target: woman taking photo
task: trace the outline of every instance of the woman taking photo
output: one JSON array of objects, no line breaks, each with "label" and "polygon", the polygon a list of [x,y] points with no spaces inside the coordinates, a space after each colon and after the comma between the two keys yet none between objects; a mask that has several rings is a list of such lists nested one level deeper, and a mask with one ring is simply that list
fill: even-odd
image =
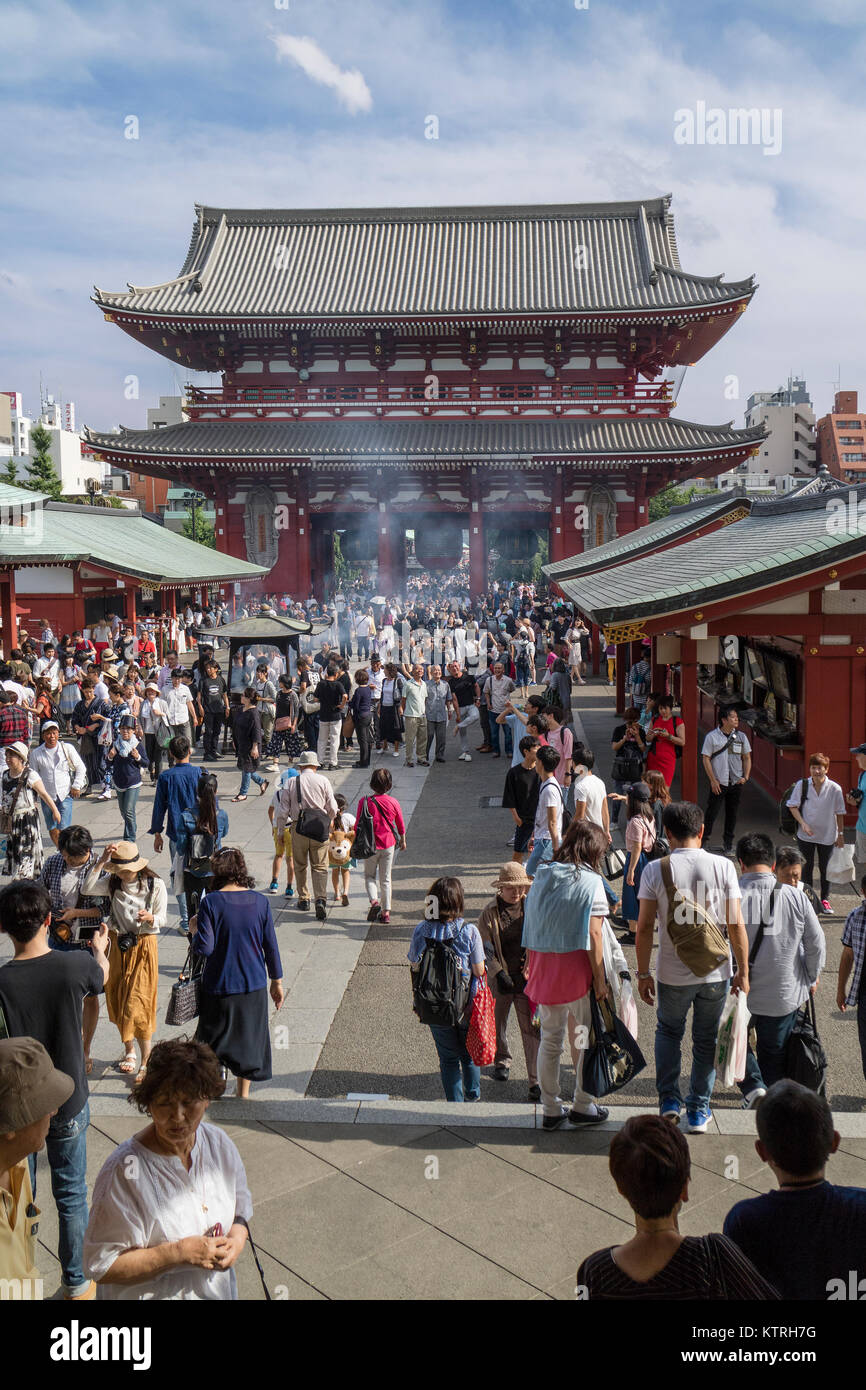
[{"label": "woman taking photo", "polygon": [[152,1123],[115,1149],[97,1176],[84,1244],[84,1265],[89,1276],[97,1281],[99,1300],[229,1300],[238,1298],[234,1266],[246,1243],[252,1206],[243,1164],[234,1144],[220,1127],[202,1122],[210,1102],[224,1093],[219,1064],[210,1049],[192,1040],[161,1041],[153,1050],[147,1074],[138,1081],[128,1098]]},{"label": "woman taking photo", "polygon": [[10,878],[38,878],[42,870],[44,857],[37,805],[37,798],[42,800],[52,813],[53,823],[60,824],[61,814],[37,773],[28,766],[29,748],[23,741],[17,741],[5,747],[6,764],[0,784],[0,807],[8,827],[6,831],[6,857],[3,873]]},{"label": "woman taking photo", "polygon": [[458,956],[461,972],[469,988],[468,1002],[461,1021],[455,1025],[429,1024],[439,1059],[440,1073],[447,1102],[480,1101],[481,1070],[472,1060],[466,1046],[466,1041],[474,996],[486,969],[484,947],[477,927],[463,920],[464,894],[460,879],[445,877],[436,880],[429,889],[425,904],[432,909],[432,917],[423,919],[415,928],[408,953],[414,989],[427,940],[447,942]]},{"label": "woman taking photo", "polygon": [[382,752],[387,752],[389,742],[393,744],[393,758],[399,758],[401,740],[404,729],[403,720],[399,710],[402,697],[403,683],[394,664],[388,660],[384,666],[384,674],[380,704],[380,748]]},{"label": "woman taking photo", "polygon": [[258,702],[258,694],[250,688],[245,688],[241,696],[241,710],[234,716],[233,733],[237,750],[237,766],[242,772],[242,779],[238,794],[233,798],[234,802],[245,801],[251,780],[258,784],[260,795],[265,795],[269,784],[258,772],[262,743],[262,733]]},{"label": "woman taking photo", "polygon": [[628,932],[620,938],[620,945],[634,945],[636,928],[639,913],[638,894],[642,872],[656,841],[656,822],[651,801],[650,789],[645,782],[637,782],[630,788],[626,799],[627,807],[627,822],[625,832],[625,844],[629,857],[625,872],[622,896],[622,917],[628,924]]},{"label": "woman taking photo", "polygon": [[[119,1030],[125,1054],[118,1064],[118,1071],[142,1078],[147,1068],[156,1022],[158,982],[158,960],[157,937],[167,922],[167,891],[163,882],[148,866],[148,861],[140,856],[134,843],[122,842],[108,845],[81,887],[85,897],[108,898],[109,940],[109,976],[105,989],[109,1018]],[[138,1041],[142,1060],[137,1068],[135,1047]]]},{"label": "woman taking photo", "polygon": [[366,921],[390,924],[391,889],[391,877],[394,858],[398,843],[401,852],[405,852],[407,846],[402,808],[396,798],[389,795],[393,781],[387,769],[379,768],[371,775],[370,784],[373,796],[359,798],[355,822],[356,828],[363,806],[367,806],[372,817],[376,850],[373,855],[363,860],[365,885],[370,904]]},{"label": "woman taking photo", "polygon": [[657,771],[661,773],[668,788],[671,786],[676,768],[677,752],[685,746],[686,729],[682,719],[673,715],[673,702],[670,696],[662,693],[657,700],[655,710],[645,735],[649,749],[646,761],[646,772]]},{"label": "woman taking photo", "polygon": [[268,1025],[268,986],[277,1011],[283,1004],[282,967],[268,897],[254,891],[254,881],[248,874],[243,854],[238,849],[224,848],[212,856],[213,884],[190,923],[193,952],[205,960],[200,989],[200,1009],[196,1040],[211,1047],[223,1065],[237,1078],[236,1097],[248,1099],[251,1081],[269,1080],[272,1076],[271,1049]]}]

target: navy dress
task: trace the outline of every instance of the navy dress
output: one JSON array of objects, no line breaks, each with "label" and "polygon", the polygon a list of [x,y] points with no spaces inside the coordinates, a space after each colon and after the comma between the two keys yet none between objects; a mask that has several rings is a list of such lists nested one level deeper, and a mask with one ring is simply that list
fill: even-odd
[{"label": "navy dress", "polygon": [[193,939],[193,951],[205,959],[200,989],[200,1008],[196,1039],[210,1046],[221,1062],[237,1077],[252,1080],[268,1080],[272,1075],[271,1049],[268,1025],[268,979],[282,979],[282,968],[268,898],[252,890],[210,892],[201,902],[198,915],[198,929]]}]

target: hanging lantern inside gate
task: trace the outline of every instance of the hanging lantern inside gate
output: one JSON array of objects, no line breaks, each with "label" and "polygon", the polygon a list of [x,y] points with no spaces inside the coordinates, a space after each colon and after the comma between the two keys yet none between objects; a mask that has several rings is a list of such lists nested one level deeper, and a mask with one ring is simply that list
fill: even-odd
[{"label": "hanging lantern inside gate", "polygon": [[462,557],[463,537],[463,527],[460,521],[452,517],[429,516],[424,518],[414,528],[415,555],[418,562],[424,568],[435,570],[445,570],[453,568],[459,563]]},{"label": "hanging lantern inside gate", "polygon": [[349,527],[341,534],[341,552],[344,560],[351,565],[366,565],[372,563],[377,559],[378,543],[374,522],[373,525],[356,524]]}]

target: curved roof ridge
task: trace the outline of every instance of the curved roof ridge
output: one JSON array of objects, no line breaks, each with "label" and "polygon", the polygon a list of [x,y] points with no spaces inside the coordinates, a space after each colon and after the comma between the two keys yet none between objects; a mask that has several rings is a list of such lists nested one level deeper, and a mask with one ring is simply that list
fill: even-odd
[{"label": "curved roof ridge", "polygon": [[296,221],[315,221],[357,220],[372,221],[430,220],[436,216],[483,220],[487,218],[515,217],[524,220],[528,218],[638,216],[641,209],[651,216],[663,218],[667,215],[672,195],[668,194],[653,198],[605,202],[535,204],[473,204],[396,207],[267,208],[225,208],[196,204],[196,212],[202,223],[215,223],[224,215],[230,222],[259,220],[267,224]]},{"label": "curved roof ridge", "polygon": [[757,288],[754,282],[754,274],[742,280],[725,282],[723,273],[715,276],[702,276],[692,272],[687,272],[678,266],[674,267],[657,260],[654,265],[657,271],[662,271],[674,277],[697,284],[703,284],[730,289],[734,289],[744,286],[753,290]]}]

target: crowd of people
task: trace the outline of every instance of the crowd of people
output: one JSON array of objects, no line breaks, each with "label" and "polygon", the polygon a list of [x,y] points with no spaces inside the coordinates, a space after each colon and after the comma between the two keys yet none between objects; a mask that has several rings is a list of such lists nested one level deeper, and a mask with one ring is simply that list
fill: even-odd
[{"label": "crowd of people", "polygon": [[[572,708],[575,689],[586,682],[592,634],[572,609],[528,584],[501,585],[473,600],[462,578],[436,586],[427,575],[400,602],[354,584],[325,605],[269,595],[245,604],[241,615],[283,613],[315,620],[315,633],[285,659],[272,647],[240,649],[223,674],[218,629],[229,620],[226,605],[189,607],[157,644],[145,623],[135,632],[113,617],[58,640],[45,623],[40,645],[22,639],[0,666],[0,737],[6,888],[0,892],[0,925],[14,951],[0,977],[0,1141],[0,1253],[19,1273],[34,1263],[26,1216],[36,1197],[36,1152],[45,1144],[58,1221],[65,1298],[236,1297],[233,1267],[248,1238],[250,1197],[237,1149],[203,1114],[233,1076],[238,1097],[272,1076],[269,1011],[284,1004],[283,972],[271,905],[275,893],[319,919],[351,901],[353,865],[361,864],[368,922],[391,925],[394,856],[407,850],[407,825],[385,758],[426,768],[459,739],[459,760],[507,758],[502,803],[513,819],[512,858],[500,867],[477,925],[466,920],[462,881],[441,876],[432,884],[408,951],[414,1006],[429,1030],[447,1101],[479,1101],[482,1071],[470,1045],[470,1021],[489,987],[495,1043],[492,1078],[510,1075],[509,1023],[516,1018],[528,1077],[527,1099],[541,1105],[543,1131],[600,1125],[611,1113],[584,1072],[599,1007],[636,1029],[637,998],[656,1012],[654,1047],[658,1114],[629,1122],[611,1145],[611,1177],[636,1214],[635,1240],[586,1260],[577,1280],[590,1297],[806,1297],[782,1260],[765,1258],[763,1231],[777,1207],[739,1204],[719,1236],[681,1237],[675,1217],[688,1196],[689,1152],[679,1122],[694,1136],[710,1128],[719,1031],[732,997],[745,999],[752,1029],[740,1089],[744,1108],[757,1110],[760,1152],[816,1229],[819,1216],[866,1234],[866,1205],[823,1179],[834,1140],[826,1102],[788,1077],[789,1045],[825,967],[829,852],[844,840],[845,799],[819,751],[787,800],[797,845],[777,845],[765,834],[735,835],[740,796],[751,774],[751,748],[728,705],[700,748],[710,788],[706,808],[671,799],[678,758],[690,735],[668,690],[654,690],[646,651],[625,672],[627,707],[612,731],[610,791]],[[132,1101],[151,1122],[104,1164],[88,1207],[86,1181],[87,1087],[101,995],[120,1040],[119,1072],[130,1077]],[[156,1044],[160,941],[173,896],[199,994],[195,1038]],[[216,764],[241,773],[232,804],[265,796],[273,858],[267,892],[258,892],[219,798]],[[866,1075],[866,876],[862,904],[846,919],[836,1001],[841,1011],[855,1006]],[[101,850],[73,816],[77,800],[118,800],[118,832]],[[171,866],[166,882],[138,846],[137,800],[146,778],[155,790],[148,833],[158,856],[168,840]],[[341,766],[369,769],[368,786],[351,808],[328,775]],[[189,1192],[206,1178],[214,1195],[203,1231]],[[559,1099],[565,1038],[575,1073],[570,1102]],[[693,1049],[690,1077],[682,1078],[681,1045],[690,1018]],[[145,1179],[131,1191],[122,1167],[133,1156]],[[707,848],[719,814],[725,827],[718,853]],[[857,860],[866,861],[866,819],[857,836]],[[615,680],[615,656],[604,642],[609,685]],[[624,853],[613,843],[624,805]],[[866,744],[856,751],[866,792]],[[44,851],[39,805],[51,847]]]}]

